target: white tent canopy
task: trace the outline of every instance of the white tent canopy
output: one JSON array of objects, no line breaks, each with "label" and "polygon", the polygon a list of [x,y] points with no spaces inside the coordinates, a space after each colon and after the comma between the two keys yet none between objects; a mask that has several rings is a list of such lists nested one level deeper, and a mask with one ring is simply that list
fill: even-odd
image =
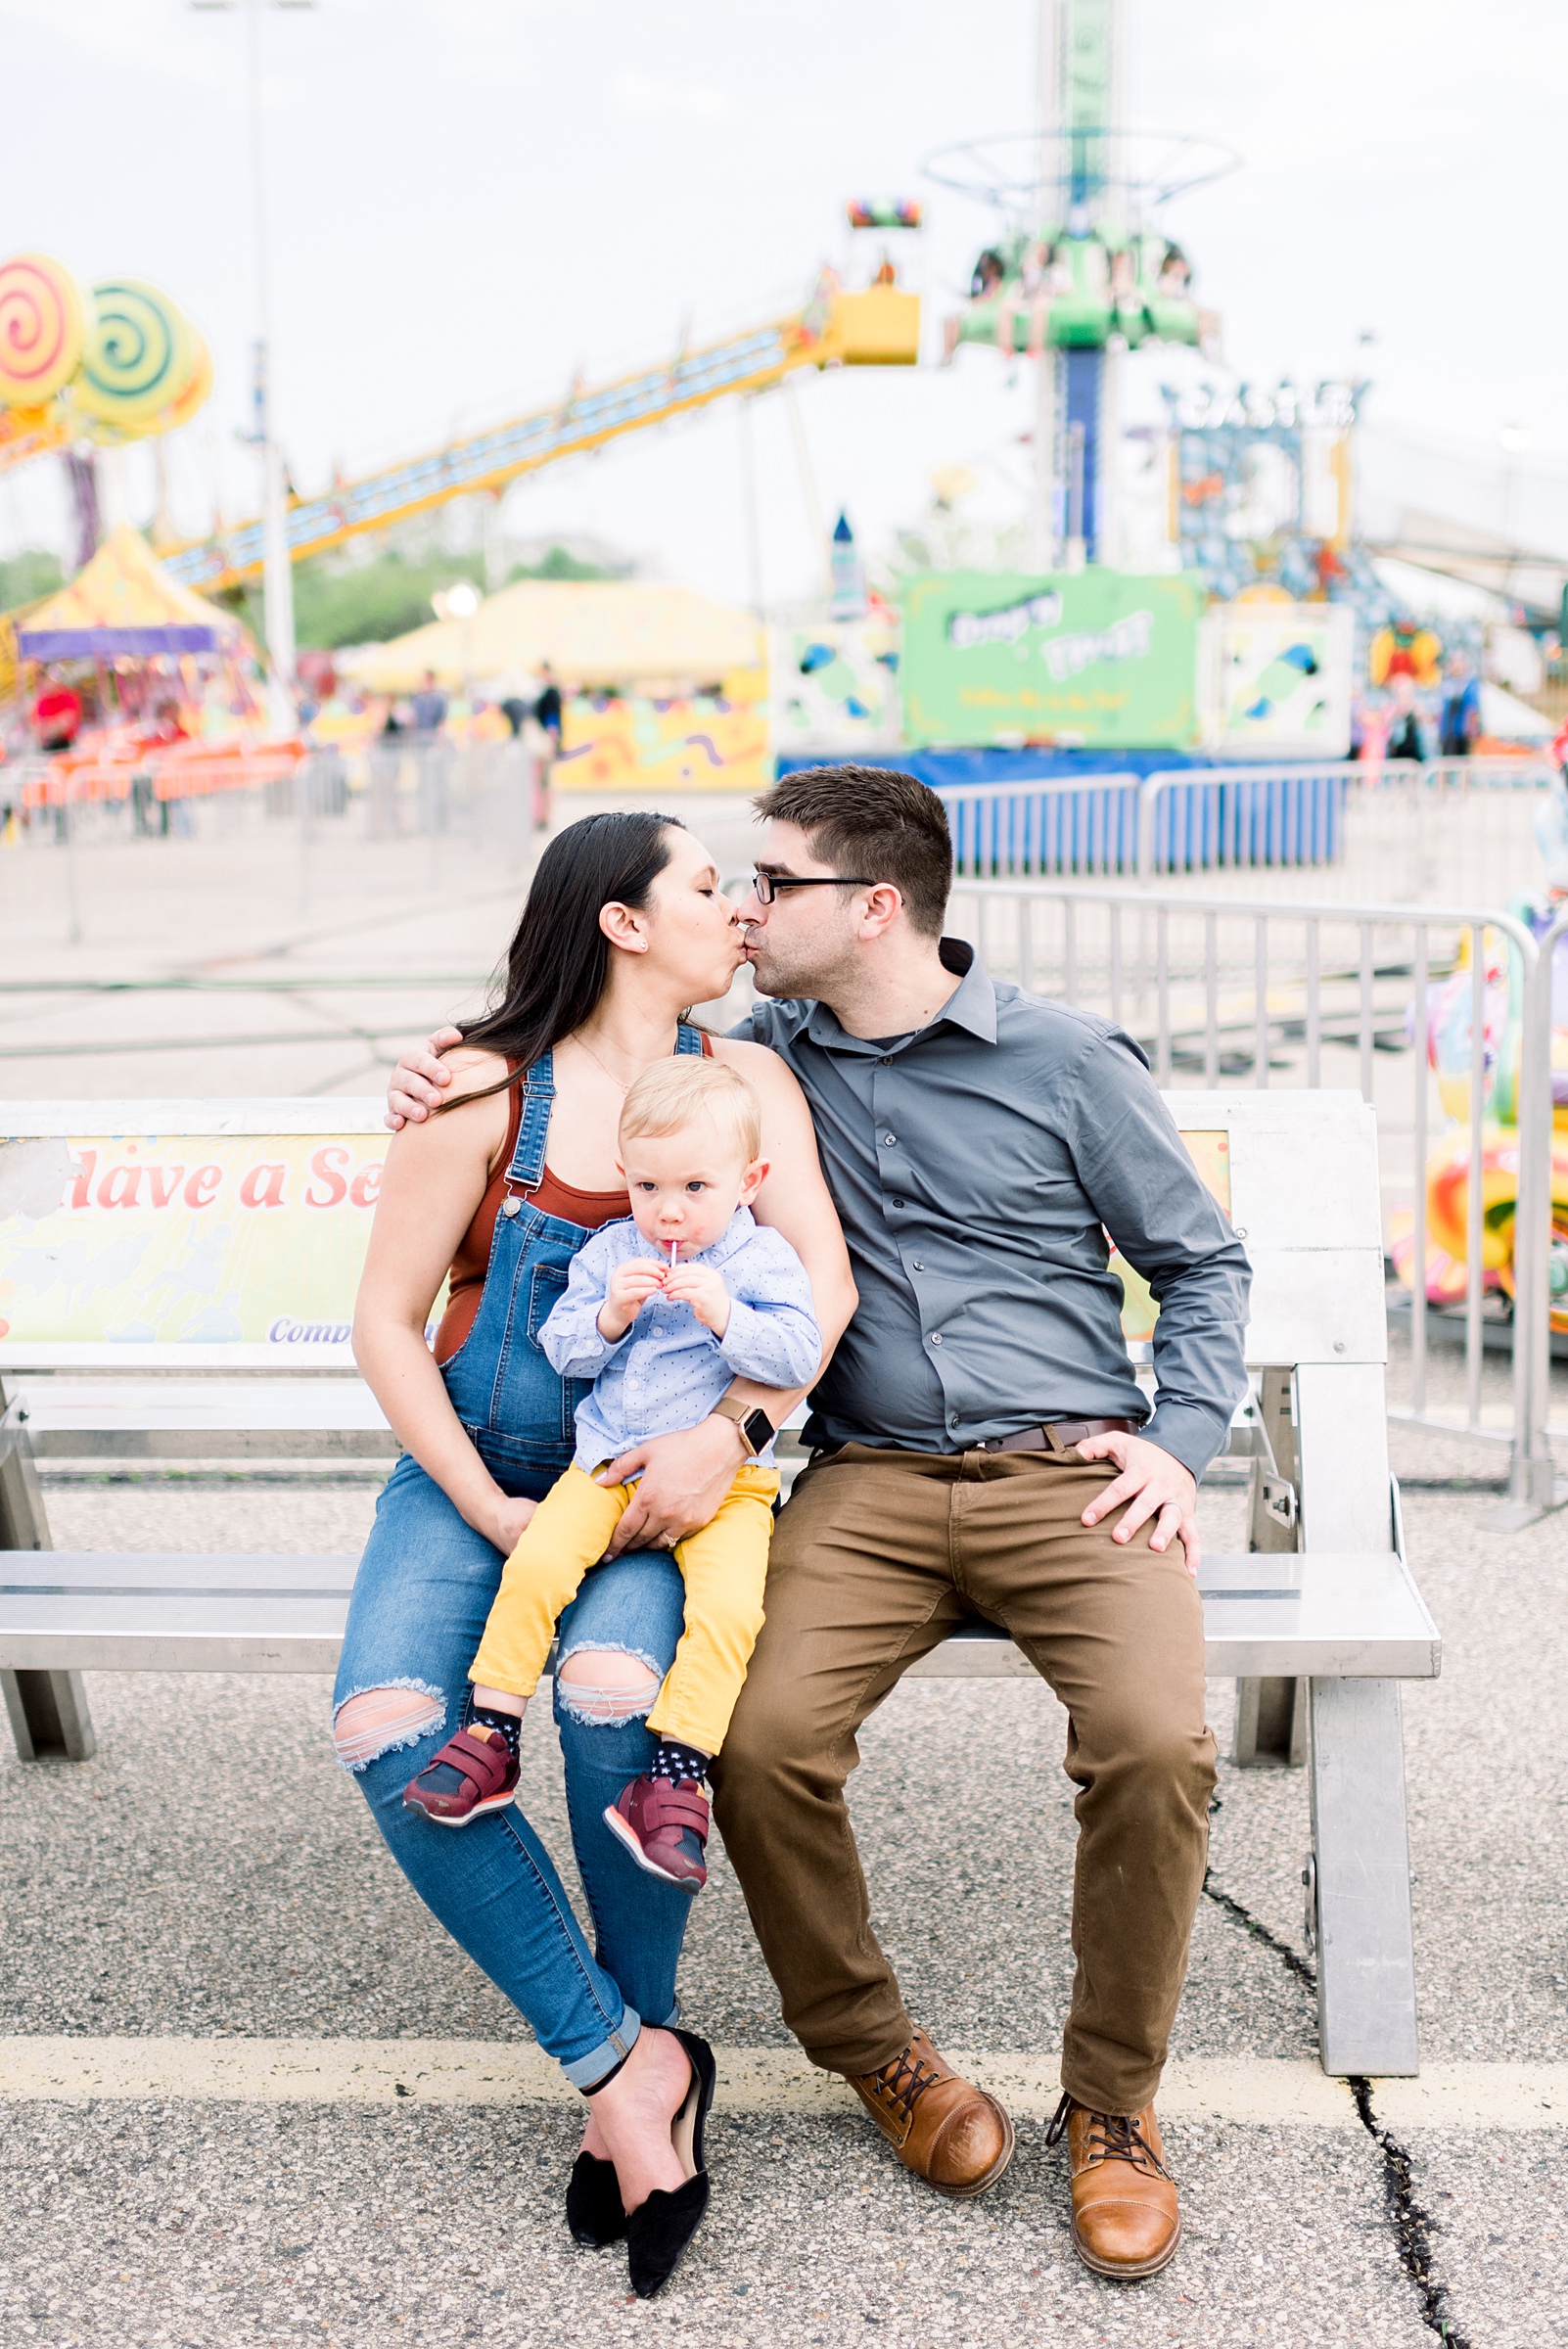
[{"label": "white tent canopy", "polygon": [[430,669],[447,689],[473,682],[494,692],[526,690],[547,661],[565,688],[680,686],[715,682],[731,671],[761,666],[764,656],[761,629],[753,617],[679,586],[650,582],[522,580],[486,599],[469,621],[441,620],[387,643],[358,648],[337,657],[341,671],[371,692],[403,693],[416,689]]}]

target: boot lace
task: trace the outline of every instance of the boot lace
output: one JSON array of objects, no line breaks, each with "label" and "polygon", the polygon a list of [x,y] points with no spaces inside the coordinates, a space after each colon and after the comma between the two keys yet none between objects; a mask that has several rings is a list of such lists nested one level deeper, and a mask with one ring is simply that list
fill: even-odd
[{"label": "boot lace", "polygon": [[884,2096],[905,2122],[911,2119],[914,2105],[929,2087],[937,2083],[940,2075],[907,2048],[901,2054],[873,2075],[879,2096]]},{"label": "boot lace", "polygon": [[[1136,2168],[1170,2181],[1172,2175],[1143,2137],[1135,2117],[1089,2112],[1085,2151],[1089,2158],[1126,2160]],[[1064,2093],[1046,2135],[1046,2146],[1055,2146],[1065,2135],[1068,2119],[1075,2106],[1074,2098]]]}]

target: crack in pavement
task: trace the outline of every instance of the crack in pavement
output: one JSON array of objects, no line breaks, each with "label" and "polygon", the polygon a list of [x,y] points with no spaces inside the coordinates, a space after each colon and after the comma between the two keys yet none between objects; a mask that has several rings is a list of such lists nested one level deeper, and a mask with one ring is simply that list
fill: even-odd
[{"label": "crack in pavement", "polygon": [[[1450,2288],[1433,2271],[1434,2238],[1442,2229],[1414,2193],[1411,2156],[1407,2148],[1378,2122],[1373,2105],[1371,2081],[1357,2074],[1346,2079],[1361,2124],[1379,2151],[1386,2207],[1403,2266],[1418,2296],[1422,2321],[1449,2349],[1472,2349],[1472,2344],[1445,2313]],[[1215,1886],[1207,1869],[1201,1892],[1252,1937],[1275,1955],[1303,1987],[1316,1993],[1316,1974],[1313,1965],[1231,1896]]]},{"label": "crack in pavement", "polygon": [[1348,2081],[1361,2122],[1382,2155],[1385,2200],[1399,2244],[1401,2260],[1419,2296],[1423,2321],[1450,2349],[1472,2349],[1469,2342],[1444,2313],[1449,2296],[1448,2286],[1432,2273],[1433,2237],[1440,2226],[1414,2194],[1411,2159],[1406,2147],[1378,2123],[1372,2104],[1370,2081],[1363,2076],[1351,2076]]}]

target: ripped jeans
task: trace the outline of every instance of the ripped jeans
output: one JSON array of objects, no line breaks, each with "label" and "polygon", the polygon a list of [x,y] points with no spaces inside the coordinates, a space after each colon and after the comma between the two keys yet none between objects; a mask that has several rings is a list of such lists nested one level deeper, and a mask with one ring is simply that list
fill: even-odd
[{"label": "ripped jeans", "polygon": [[[368,1754],[361,1743],[345,1756],[399,1866],[431,1911],[519,2010],[576,2087],[592,2086],[633,2046],[643,2017],[662,2024],[676,2017],[675,1972],[691,1899],[641,1870],[604,1823],[602,1812],[651,1759],[657,1742],[640,1716],[613,1726],[590,1718],[591,1692],[580,1691],[574,1712],[558,1678],[554,1697],[576,1858],[597,1936],[591,1954],[548,1853],[517,1804],[453,1831],[402,1806],[403,1788],[466,1716],[470,1672],[504,1562],[410,1456],[403,1457],[385,1487],[355,1583],[334,1698],[334,1717],[354,1696],[379,1689],[408,1692],[407,1710],[387,1724],[387,1742]],[[669,1668],[683,1624],[684,1588],[671,1555],[641,1551],[592,1570],[560,1622],[560,1657],[583,1650],[621,1651],[639,1657],[661,1681]],[[540,1497],[554,1479],[547,1472],[537,1479]]]}]

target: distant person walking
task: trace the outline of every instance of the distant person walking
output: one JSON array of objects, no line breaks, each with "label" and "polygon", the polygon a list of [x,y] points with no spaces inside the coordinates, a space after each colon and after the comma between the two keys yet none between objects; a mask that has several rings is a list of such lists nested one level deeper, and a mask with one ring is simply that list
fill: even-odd
[{"label": "distant person walking", "polygon": [[1480,683],[1463,653],[1455,653],[1448,663],[1441,720],[1441,751],[1444,758],[1466,758],[1471,756],[1481,729]]},{"label": "distant person walking", "polygon": [[421,690],[412,699],[413,727],[421,736],[434,737],[440,732],[446,720],[448,706],[446,697],[438,688],[435,672],[427,668]]},{"label": "distant person walking", "polygon": [[1413,682],[1407,672],[1398,672],[1392,679],[1393,703],[1388,736],[1384,756],[1389,760],[1401,760],[1420,762],[1426,759],[1426,747],[1419,716],[1415,707]]},{"label": "distant person walking", "polygon": [[80,697],[69,683],[51,676],[47,676],[34,705],[33,727],[38,748],[47,754],[68,750],[73,745],[81,724],[83,712]]},{"label": "distant person walking", "polygon": [[546,662],[541,665],[542,689],[532,711],[535,721],[549,738],[551,760],[560,756],[563,722],[563,699],[552,665]]}]

